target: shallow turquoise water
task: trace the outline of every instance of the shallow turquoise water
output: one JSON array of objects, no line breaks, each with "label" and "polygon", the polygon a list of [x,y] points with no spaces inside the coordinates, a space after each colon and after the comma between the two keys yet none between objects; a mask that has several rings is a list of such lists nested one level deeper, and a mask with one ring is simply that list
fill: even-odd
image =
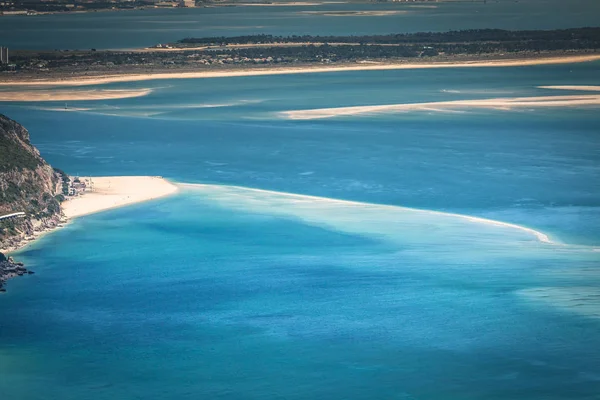
[{"label": "shallow turquoise water", "polygon": [[[284,120],[280,111],[325,107],[561,94],[536,86],[567,84],[598,85],[598,63],[544,67],[371,72],[131,83],[111,88],[152,87],[151,95],[136,99],[70,103],[66,113],[63,104],[13,103],[1,110],[26,125],[46,160],[70,173],[85,175],[160,175],[185,184],[177,196],[82,218],[19,254],[38,274],[11,281],[0,303],[0,391],[7,399],[253,398],[327,399],[597,399],[600,392],[599,215],[600,142],[597,108],[427,111],[303,121]],[[468,219],[461,215],[484,217],[529,227],[549,235],[552,243],[544,243],[530,231]]]}]

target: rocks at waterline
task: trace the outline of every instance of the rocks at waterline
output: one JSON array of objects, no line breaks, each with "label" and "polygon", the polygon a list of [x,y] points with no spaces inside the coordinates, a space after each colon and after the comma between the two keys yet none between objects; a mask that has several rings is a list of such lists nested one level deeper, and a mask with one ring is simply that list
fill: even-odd
[{"label": "rocks at waterline", "polygon": [[15,262],[11,256],[7,257],[2,253],[0,253],[0,292],[5,292],[4,285],[7,280],[14,277],[21,276],[28,274],[32,274],[35,272],[25,269],[23,262]]}]

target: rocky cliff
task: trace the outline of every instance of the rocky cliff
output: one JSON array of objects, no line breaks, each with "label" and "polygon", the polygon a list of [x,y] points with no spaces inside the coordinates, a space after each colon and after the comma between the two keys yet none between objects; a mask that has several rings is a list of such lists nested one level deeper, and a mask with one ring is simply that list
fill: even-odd
[{"label": "rocky cliff", "polygon": [[64,199],[62,195],[62,180],[63,176],[44,161],[39,152],[30,142],[28,131],[21,125],[0,113],[0,217],[11,213],[24,212],[26,216],[0,220],[0,250],[9,251],[17,248],[37,233],[55,227],[59,222],[61,218],[60,202]]}]

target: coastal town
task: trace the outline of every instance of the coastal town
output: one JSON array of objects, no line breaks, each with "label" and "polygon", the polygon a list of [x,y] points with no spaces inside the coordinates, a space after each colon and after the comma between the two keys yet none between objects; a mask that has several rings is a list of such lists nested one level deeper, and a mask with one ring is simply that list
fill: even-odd
[{"label": "coastal town", "polygon": [[[283,6],[306,5],[318,5],[332,3],[325,1],[280,1],[258,0],[103,0],[99,1],[91,0],[2,0],[0,4],[0,15],[15,15],[34,16],[40,14],[74,12],[117,11],[162,8],[191,8],[202,7],[206,8],[219,7],[254,6]],[[346,3],[390,3],[394,4],[411,3],[433,3],[459,1],[461,0],[353,0]],[[474,2],[480,2],[484,3],[488,0],[470,0]]]}]

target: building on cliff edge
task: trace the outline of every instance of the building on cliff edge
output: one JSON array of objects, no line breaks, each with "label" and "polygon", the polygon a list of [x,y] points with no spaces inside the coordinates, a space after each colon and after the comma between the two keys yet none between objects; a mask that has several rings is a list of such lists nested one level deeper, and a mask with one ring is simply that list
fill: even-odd
[{"label": "building on cliff edge", "polygon": [[9,62],[9,57],[8,48],[6,47],[0,47],[0,64],[8,64]]}]

